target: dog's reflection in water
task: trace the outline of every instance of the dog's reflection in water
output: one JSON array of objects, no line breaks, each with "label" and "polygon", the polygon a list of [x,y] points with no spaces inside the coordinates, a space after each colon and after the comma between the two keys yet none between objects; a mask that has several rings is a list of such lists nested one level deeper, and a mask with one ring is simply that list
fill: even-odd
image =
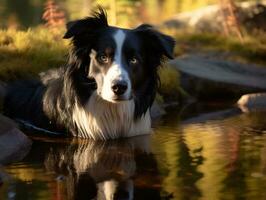
[{"label": "dog's reflection in water", "polygon": [[45,160],[45,167],[50,171],[55,171],[56,173],[65,175],[66,179],[66,183],[67,197],[70,199],[120,199],[133,199],[134,189],[134,184],[132,178],[136,170],[136,163],[135,159],[138,154],[144,154],[149,156],[149,135],[127,139],[110,141],[72,140],[70,145],[62,145],[62,147],[51,148]]}]

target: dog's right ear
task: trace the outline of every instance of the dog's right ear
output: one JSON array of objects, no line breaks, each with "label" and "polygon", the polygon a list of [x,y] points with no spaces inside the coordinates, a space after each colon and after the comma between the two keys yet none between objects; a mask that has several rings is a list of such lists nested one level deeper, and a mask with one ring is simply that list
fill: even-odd
[{"label": "dog's right ear", "polygon": [[107,15],[105,11],[100,7],[99,6],[98,11],[94,12],[91,17],[88,17],[84,19],[73,21],[67,23],[67,31],[64,36],[63,38],[65,39],[74,38],[80,36],[84,34],[88,34],[89,33],[93,30],[97,30],[99,28],[107,27],[108,25],[107,19]]}]

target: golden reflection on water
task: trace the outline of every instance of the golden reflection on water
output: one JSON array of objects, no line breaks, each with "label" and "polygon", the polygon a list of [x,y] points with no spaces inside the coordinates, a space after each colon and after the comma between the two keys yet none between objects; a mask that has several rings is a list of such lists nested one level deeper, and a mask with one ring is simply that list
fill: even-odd
[{"label": "golden reflection on water", "polygon": [[[163,190],[174,194],[175,199],[186,199],[190,198],[203,199],[234,199],[242,196],[248,199],[266,199],[266,191],[262,184],[266,185],[266,153],[266,135],[262,134],[266,129],[265,117],[266,113],[250,113],[248,114],[241,114],[221,120],[205,121],[206,122],[176,125],[176,127],[161,126],[156,130],[158,137],[166,137],[170,138],[164,142],[160,148],[157,158],[159,165],[162,171],[167,171],[166,175],[162,183]],[[160,162],[161,157],[165,158],[164,162]]]},{"label": "golden reflection on water", "polygon": [[[220,199],[222,194],[220,191],[223,189],[223,184],[221,184],[225,178],[228,170],[230,170],[230,163],[234,164],[235,159],[237,159],[237,156],[235,156],[237,152],[233,150],[232,146],[237,145],[239,134],[236,130],[229,130],[215,126],[211,123],[202,124],[199,129],[197,125],[190,125],[184,128],[182,131],[184,135],[184,140],[189,150],[190,155],[193,159],[195,157],[194,152],[197,152],[198,156],[201,156],[203,160],[203,163],[197,166],[197,171],[203,174],[202,178],[198,180],[196,184],[201,192],[202,199]],[[197,151],[201,148],[200,152]],[[233,137],[229,136],[233,135]]]},{"label": "golden reflection on water", "polygon": [[153,135],[113,141],[97,142],[89,140],[69,139],[39,138],[35,137],[32,149],[23,161],[6,166],[0,172],[0,178],[4,179],[4,183],[0,188],[0,199],[14,195],[23,199],[86,199],[96,197],[100,199],[111,199],[115,197],[123,197],[127,199],[181,199],[212,199],[266,199],[265,185],[266,181],[266,128],[265,119],[266,113],[240,113],[217,120],[192,120],[188,123],[179,122],[178,115],[171,114],[154,127],[155,131]]}]

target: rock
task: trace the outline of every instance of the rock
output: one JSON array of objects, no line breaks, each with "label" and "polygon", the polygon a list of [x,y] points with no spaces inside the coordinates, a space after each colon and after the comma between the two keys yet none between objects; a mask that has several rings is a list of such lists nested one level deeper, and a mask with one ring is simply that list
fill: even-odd
[{"label": "rock", "polygon": [[[184,12],[176,15],[170,19],[166,21],[161,25],[158,27],[163,28],[174,29],[172,28],[180,29],[184,29],[188,28],[197,30],[198,31],[216,31],[221,29],[220,22],[222,20],[222,16],[219,13],[219,6],[215,5],[210,5],[212,6],[208,6],[189,12]],[[212,21],[209,19],[211,19],[217,23],[210,22]]]},{"label": "rock", "polygon": [[151,109],[151,118],[153,118],[153,119],[161,117],[162,115],[166,114],[166,112],[162,104],[158,103],[159,102],[155,101],[152,106]]},{"label": "rock", "polygon": [[10,119],[2,115],[0,115],[0,153],[1,151],[0,158],[0,164],[8,164],[8,163],[22,159],[28,152],[30,150],[31,144],[32,143],[30,139],[18,129],[16,123],[14,122]]},{"label": "rock", "polygon": [[1,165],[0,167],[0,188],[1,190],[1,186],[8,182],[11,182],[12,180],[11,174],[10,176],[7,172],[6,173],[3,167]]},{"label": "rock", "polygon": [[219,60],[214,60],[205,58],[198,56],[186,56],[184,57],[178,58],[170,62],[169,64],[177,69],[180,73],[180,84],[182,88],[190,95],[199,99],[215,99],[213,98],[229,99],[238,98],[244,94],[250,93],[254,93],[266,91],[266,68],[260,67],[253,65],[247,65],[229,61]]},{"label": "rock", "polygon": [[6,88],[6,84],[5,83],[0,81],[0,111],[2,108],[2,106],[4,98],[6,91],[5,86]]},{"label": "rock", "polygon": [[237,104],[241,109],[244,112],[250,112],[252,110],[258,110],[256,109],[265,110],[266,108],[266,93],[256,93],[252,94],[248,94],[244,95],[238,100]]},{"label": "rock", "polygon": [[[224,19],[221,13],[221,9],[220,5],[211,5],[189,12],[184,12],[176,15],[159,26],[159,28],[182,29],[186,29],[199,31],[206,32],[215,32],[220,33],[224,31],[223,25],[224,23]],[[266,30],[265,20],[266,12],[266,1],[264,0],[259,3],[255,2],[237,2],[236,4],[238,9],[237,15],[241,25],[249,31],[255,29]]]}]

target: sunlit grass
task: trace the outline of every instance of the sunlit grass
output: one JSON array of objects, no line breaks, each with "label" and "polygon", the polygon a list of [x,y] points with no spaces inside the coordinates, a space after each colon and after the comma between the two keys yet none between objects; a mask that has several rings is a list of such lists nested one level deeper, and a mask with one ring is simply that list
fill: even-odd
[{"label": "sunlit grass", "polygon": [[175,100],[178,98],[178,94],[180,94],[179,75],[179,74],[176,69],[173,68],[167,65],[164,66],[159,69],[160,82],[159,92],[165,97],[171,98],[169,99],[171,100]]},{"label": "sunlit grass", "polygon": [[68,41],[63,40],[59,35],[61,34],[56,35],[52,33],[48,30],[43,28],[38,28],[33,30],[29,29],[28,31],[0,30],[0,80],[4,80],[6,81],[13,80],[21,78],[26,78],[37,75],[41,71],[54,67],[57,67],[64,63],[65,58],[64,57],[67,53],[67,49]]},{"label": "sunlit grass", "polygon": [[238,61],[246,63],[255,63],[259,64],[266,65],[266,33],[260,33],[245,35],[242,43],[238,38],[230,36],[231,37],[226,37],[222,35],[213,33],[201,33],[185,32],[176,32],[175,36],[177,44],[176,54],[180,55],[185,53],[200,54],[206,54],[211,53],[215,59],[215,54],[218,58],[221,57],[225,57],[230,60]]}]

